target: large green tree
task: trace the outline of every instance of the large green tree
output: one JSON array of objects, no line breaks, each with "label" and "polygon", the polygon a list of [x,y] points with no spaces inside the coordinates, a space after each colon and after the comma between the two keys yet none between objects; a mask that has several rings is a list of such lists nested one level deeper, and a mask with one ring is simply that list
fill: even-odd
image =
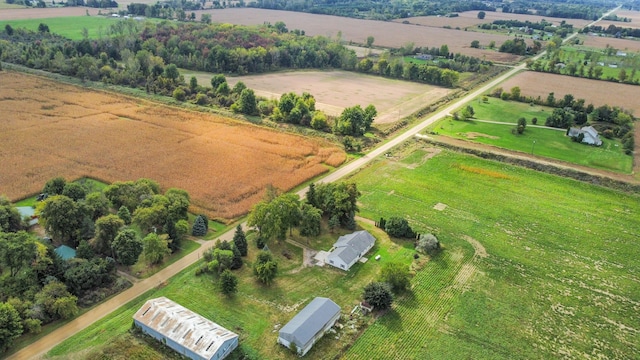
[{"label": "large green tree", "polygon": [[63,192],[64,188],[66,184],[66,180],[62,177],[55,177],[57,178],[50,179],[45,185],[42,191],[44,193],[48,194],[49,196],[54,195],[61,195]]},{"label": "large green tree", "polygon": [[146,261],[152,264],[157,264],[163,261],[164,257],[170,254],[172,252],[169,248],[168,241],[165,236],[160,236],[155,233],[149,233],[143,240],[143,255]]},{"label": "large green tree", "polygon": [[0,303],[0,352],[2,352],[12,345],[14,340],[20,336],[23,331],[22,320],[18,312],[10,303]]},{"label": "large green tree", "polygon": [[278,196],[270,201],[264,200],[254,206],[249,216],[248,223],[249,226],[257,226],[261,236],[264,240],[268,240],[274,237],[281,239],[285,238],[287,229],[291,229],[299,224],[300,216],[300,201],[298,195],[289,193]]},{"label": "large green tree", "polygon": [[275,278],[278,272],[278,267],[277,262],[273,259],[272,254],[268,251],[261,251],[258,255],[255,263],[253,269],[255,275],[259,281],[267,285],[271,284]]},{"label": "large green tree", "polygon": [[318,209],[311,205],[306,203],[302,203],[301,208],[300,235],[305,236],[309,236],[313,237],[319,235],[321,231],[322,210]]},{"label": "large green tree", "polygon": [[36,211],[39,215],[40,222],[43,224],[46,231],[56,239],[73,247],[77,246],[77,240],[85,213],[84,207],[63,195],[51,196],[39,204]]},{"label": "large green tree", "polygon": [[116,259],[120,264],[127,266],[134,265],[137,261],[139,256],[142,252],[143,248],[143,243],[138,237],[137,233],[132,229],[127,228],[120,231],[116,236],[112,244]]},{"label": "large green tree", "polygon": [[112,243],[122,227],[126,224],[124,222],[118,215],[110,214],[99,218],[96,222],[96,233],[94,241],[94,246],[97,251],[105,255],[114,256],[114,253],[112,247]]},{"label": "large green tree", "polygon": [[23,225],[20,213],[18,211],[6,197],[0,195],[0,232],[15,232],[21,230],[23,227]]},{"label": "large green tree", "polygon": [[32,264],[36,257],[36,245],[32,235],[24,231],[21,231],[16,233],[4,233],[0,232],[0,264],[9,269],[9,276],[15,277],[21,269]]},{"label": "large green tree", "polygon": [[383,310],[388,308],[392,305],[393,297],[390,287],[387,283],[377,282],[372,282],[365,286],[363,293],[363,299],[368,303],[378,310]]}]

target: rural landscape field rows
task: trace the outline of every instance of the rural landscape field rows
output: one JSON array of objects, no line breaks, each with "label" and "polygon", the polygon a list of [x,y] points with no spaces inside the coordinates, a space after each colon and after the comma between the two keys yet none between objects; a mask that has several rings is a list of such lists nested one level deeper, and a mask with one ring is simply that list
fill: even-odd
[{"label": "rural landscape field rows", "polygon": [[[24,0],[0,1],[0,317],[0,359],[178,359],[185,348],[164,345],[132,327],[132,317],[148,299],[165,296],[238,335],[238,346],[226,359],[297,359],[304,344],[279,342],[280,329],[316,297],[328,297],[341,308],[337,322],[316,334],[306,359],[634,359],[640,352],[640,263],[640,221],[639,80],[640,34],[634,36],[640,13],[632,1],[588,0],[579,4],[536,0],[500,4],[453,1],[377,3],[348,1],[168,2],[145,0],[58,7],[45,3],[25,9]],[[364,229],[376,239],[372,248],[346,269],[313,257],[336,250],[336,238]],[[69,211],[60,217],[74,231],[60,231],[55,217],[68,199]],[[12,202],[35,211],[16,223]],[[64,244],[77,254],[67,261],[57,254]],[[26,221],[39,217],[40,224],[28,227]]]}]

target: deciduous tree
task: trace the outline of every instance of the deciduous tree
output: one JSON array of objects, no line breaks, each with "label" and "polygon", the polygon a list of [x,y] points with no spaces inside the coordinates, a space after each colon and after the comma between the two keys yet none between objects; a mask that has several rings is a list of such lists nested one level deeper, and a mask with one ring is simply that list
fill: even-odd
[{"label": "deciduous tree", "polygon": [[259,281],[269,286],[275,278],[278,271],[278,267],[277,263],[273,258],[269,251],[261,251],[258,255],[256,262],[253,269],[256,276]]},{"label": "deciduous tree", "polygon": [[410,274],[408,265],[398,262],[388,262],[383,265],[381,270],[380,277],[380,281],[386,283],[390,285],[392,291],[396,294],[403,292],[410,286]]},{"label": "deciduous tree", "polygon": [[22,320],[18,312],[11,304],[5,303],[0,303],[0,352],[4,352],[13,342],[16,339],[21,335],[23,331]]},{"label": "deciduous tree", "polygon": [[365,286],[363,293],[363,299],[372,306],[376,309],[380,310],[384,310],[390,307],[393,300],[393,296],[390,288],[387,283],[377,282],[372,282]]},{"label": "deciduous tree", "polygon": [[124,226],[124,221],[114,214],[110,214],[99,218],[96,222],[96,235],[94,241],[94,246],[98,252],[105,255],[114,256],[112,247],[112,243],[122,227]]},{"label": "deciduous tree", "polygon": [[164,257],[170,254],[171,250],[169,248],[168,241],[165,236],[160,236],[154,233],[149,233],[143,240],[143,256],[145,260],[151,264],[157,264],[163,261]]},{"label": "deciduous tree", "polygon": [[84,210],[82,206],[66,196],[60,195],[49,197],[38,205],[36,211],[39,215],[40,221],[49,234],[50,234],[56,239],[73,247],[77,245],[77,240],[84,215]]},{"label": "deciduous tree", "polygon": [[120,231],[116,236],[112,244],[112,245],[116,259],[120,264],[127,266],[134,265],[137,261],[139,256],[142,252],[143,248],[143,243],[138,237],[137,233],[132,229],[127,228]]}]

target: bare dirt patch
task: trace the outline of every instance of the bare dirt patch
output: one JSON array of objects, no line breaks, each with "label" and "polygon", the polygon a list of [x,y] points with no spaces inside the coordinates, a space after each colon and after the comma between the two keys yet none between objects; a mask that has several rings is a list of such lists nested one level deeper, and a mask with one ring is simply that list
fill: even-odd
[{"label": "bare dirt patch", "polygon": [[413,42],[417,46],[438,47],[446,43],[452,52],[483,58],[488,60],[510,62],[518,60],[518,56],[501,53],[487,49],[475,49],[470,47],[470,43],[474,40],[478,40],[482,45],[494,41],[499,45],[512,37],[504,35],[469,32],[458,30],[405,24],[399,23],[357,19],[343,17],[273,10],[245,8],[231,8],[222,10],[208,10],[196,11],[198,18],[204,13],[211,14],[213,22],[218,22],[247,25],[260,25],[266,22],[274,23],[278,21],[284,21],[289,29],[300,29],[310,36],[321,35],[336,38],[339,32],[343,40],[352,41],[358,44],[365,44],[368,36],[373,36],[375,40],[374,46],[398,48],[409,42]]},{"label": "bare dirt patch", "polygon": [[474,257],[478,257],[485,258],[489,255],[488,254],[486,250],[482,244],[470,236],[465,235],[464,234],[463,239],[471,244],[474,249]]},{"label": "bare dirt patch", "polygon": [[487,138],[490,139],[499,139],[499,137],[491,135],[475,132],[468,132],[465,134],[468,139],[475,139],[481,137]]},{"label": "bare dirt patch", "polygon": [[544,20],[558,26],[563,20],[575,27],[582,27],[589,23],[589,20],[575,19],[552,18],[534,15],[518,14],[486,11],[485,19],[478,19],[477,15],[479,11],[467,11],[465,12],[460,12],[458,17],[449,18],[445,17],[431,16],[410,17],[405,19],[397,19],[393,22],[400,22],[407,21],[412,24],[417,24],[425,26],[440,27],[449,26],[453,28],[459,27],[464,28],[475,26],[485,23],[491,23],[496,20],[515,20],[535,22],[539,22]]},{"label": "bare dirt patch", "polygon": [[438,204],[434,205],[433,209],[440,211],[444,211],[447,207],[447,205],[442,203],[436,203]]},{"label": "bare dirt patch", "polygon": [[[62,8],[33,8],[11,9],[0,9],[0,20],[36,19],[43,18],[59,17],[78,16],[86,16],[87,10],[91,16],[97,15],[99,9],[95,8],[79,7],[66,7]],[[102,13],[106,12],[106,10],[102,8]]]},{"label": "bare dirt patch", "polygon": [[[256,94],[271,99],[280,97],[283,93],[294,92],[300,94],[307,91],[316,98],[316,107],[328,114],[336,116],[340,114],[344,108],[359,105],[365,107],[370,104],[375,104],[379,114],[376,118],[375,123],[385,123],[394,122],[413,113],[419,109],[437,101],[448,94],[453,90],[434,86],[343,71],[306,71],[284,72],[236,77],[227,77],[228,83],[232,86],[241,81],[251,88],[255,90]],[[209,84],[212,74],[205,73],[191,73],[185,70],[183,74],[186,79],[194,75],[201,84]]]},{"label": "bare dirt patch", "polygon": [[130,180],[145,177],[158,181],[163,188],[177,187],[185,189],[191,194],[194,210],[207,212],[212,217],[231,219],[243,214],[262,197],[264,188],[269,184],[287,190],[340,164],[345,160],[345,153],[336,146],[322,141],[274,131],[244,122],[210,114],[187,111],[127,97],[58,83],[47,79],[10,72],[0,72],[0,165],[0,192],[14,200],[39,191],[47,180],[56,176],[64,176],[68,179],[90,176],[108,182]]},{"label": "bare dirt patch", "polygon": [[525,71],[509,79],[500,85],[503,89],[508,90],[516,86],[520,86],[523,96],[531,96],[535,97],[539,96],[544,99],[552,91],[556,99],[562,98],[566,94],[572,94],[577,99],[585,99],[587,104],[591,102],[595,106],[600,106],[606,104],[613,106],[618,106],[633,111],[636,116],[640,115],[640,102],[637,101],[640,97],[640,86],[566,76],[555,74],[532,72],[534,71]]}]

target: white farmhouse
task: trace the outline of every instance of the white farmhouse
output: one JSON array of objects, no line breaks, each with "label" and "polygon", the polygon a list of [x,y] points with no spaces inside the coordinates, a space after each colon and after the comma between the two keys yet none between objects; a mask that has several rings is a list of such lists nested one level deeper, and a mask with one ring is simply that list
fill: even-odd
[{"label": "white farmhouse", "polygon": [[375,238],[368,232],[364,230],[339,237],[332,250],[326,259],[325,263],[346,271],[371,249],[375,243]]},{"label": "white farmhouse", "polygon": [[333,326],[340,316],[340,307],[330,299],[322,297],[316,297],[292,319],[284,326],[279,331],[278,343],[288,348],[292,348],[293,343],[297,351],[300,356],[304,356],[311,348],[315,342],[321,338],[327,330]]},{"label": "white farmhouse", "polygon": [[598,146],[602,146],[602,141],[599,137],[597,130],[591,126],[587,126],[580,128],[570,128],[567,134],[569,137],[573,137],[578,138],[582,133],[582,143]]}]

